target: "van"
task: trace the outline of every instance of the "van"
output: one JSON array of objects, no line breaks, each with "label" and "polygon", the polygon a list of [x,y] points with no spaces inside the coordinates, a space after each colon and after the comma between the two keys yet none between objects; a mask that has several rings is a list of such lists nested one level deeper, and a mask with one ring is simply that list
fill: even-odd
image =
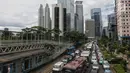
[{"label": "van", "polygon": [[64,64],[63,62],[58,62],[54,64],[53,67],[53,72],[52,73],[58,72],[62,71]]}]

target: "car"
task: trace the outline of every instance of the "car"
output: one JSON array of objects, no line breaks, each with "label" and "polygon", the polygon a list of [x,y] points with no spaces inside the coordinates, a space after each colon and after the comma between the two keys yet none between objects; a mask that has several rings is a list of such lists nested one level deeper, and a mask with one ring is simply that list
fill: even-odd
[{"label": "car", "polygon": [[98,73],[98,70],[96,69],[92,69],[90,73]]},{"label": "car", "polygon": [[107,67],[104,71],[104,73],[112,73],[112,71],[108,68]]},{"label": "car", "polygon": [[108,61],[105,60],[103,63],[103,67],[104,69],[109,68],[110,68],[110,66],[108,62]]},{"label": "car", "polygon": [[99,68],[99,66],[97,62],[93,62],[92,67],[93,68],[98,70]]},{"label": "car", "polygon": [[64,56],[64,58],[62,60],[63,63],[64,61],[64,65],[65,64],[72,60],[73,57],[69,55],[68,55]]},{"label": "car", "polygon": [[63,62],[58,62],[53,65],[53,70],[52,68],[53,72],[53,73],[62,71],[64,64]]},{"label": "car", "polygon": [[92,56],[91,61],[91,63],[97,62],[97,60],[96,56]]},{"label": "car", "polygon": [[99,64],[103,64],[104,59],[101,57],[99,59]]},{"label": "car", "polygon": [[93,52],[92,56],[96,56],[95,52],[94,54]]},{"label": "car", "polygon": [[98,63],[96,62],[95,61],[92,65],[91,73],[98,73],[99,67]]},{"label": "car", "polygon": [[68,63],[69,59],[67,58],[65,58],[61,61],[65,63],[64,64]]}]

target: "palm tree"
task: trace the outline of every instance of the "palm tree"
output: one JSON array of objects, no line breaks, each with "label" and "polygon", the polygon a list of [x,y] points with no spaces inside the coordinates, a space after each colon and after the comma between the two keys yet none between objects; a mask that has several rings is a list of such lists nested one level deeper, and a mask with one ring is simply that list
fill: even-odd
[{"label": "palm tree", "polygon": [[12,37],[13,37],[13,33],[10,31],[3,31],[2,34],[2,39],[7,40],[11,39],[9,38]]},{"label": "palm tree", "polygon": [[[54,28],[54,29],[52,29],[52,33],[54,34],[54,37],[55,39],[58,40],[58,38],[60,38],[60,33],[61,33],[61,30],[60,29]],[[57,38],[57,37],[59,37]]]},{"label": "palm tree", "polygon": [[[44,33],[44,40],[45,38],[46,29],[44,27],[38,26],[34,26],[32,27],[31,27],[33,32],[37,34],[36,35],[38,35],[38,40],[40,38],[42,41],[42,37]],[[35,36],[35,37],[36,37],[37,36]]]},{"label": "palm tree", "polygon": [[51,38],[51,34],[54,32],[50,29],[48,29],[46,33],[48,41],[49,40],[51,40],[52,36]]}]

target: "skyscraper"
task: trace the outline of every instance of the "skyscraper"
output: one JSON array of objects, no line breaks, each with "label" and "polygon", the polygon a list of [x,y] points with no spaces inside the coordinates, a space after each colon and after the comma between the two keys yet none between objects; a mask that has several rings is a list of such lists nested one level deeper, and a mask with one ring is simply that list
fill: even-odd
[{"label": "skyscraper", "polygon": [[45,13],[44,17],[45,15],[44,20],[44,27],[50,29],[51,29],[51,22],[50,13],[50,9],[48,4],[47,3],[45,9]]},{"label": "skyscraper", "polygon": [[58,3],[61,3],[66,7],[67,11],[67,18],[66,16],[67,20],[67,27],[69,30],[67,31],[74,30],[75,26],[74,28],[74,0],[58,0]]},{"label": "skyscraper", "polygon": [[83,1],[76,1],[75,5],[76,3],[76,16],[77,14],[76,22],[76,26],[78,27],[75,29],[81,33],[84,33],[84,23],[83,10],[83,3],[82,5]]},{"label": "skyscraper", "polygon": [[117,40],[117,28],[116,24],[115,13],[111,13],[113,14],[108,15],[108,25],[109,37],[110,38],[113,40]]},{"label": "skyscraper", "polygon": [[55,29],[60,29],[61,33],[60,36],[63,36],[63,33],[67,30],[66,19],[66,8],[62,5],[64,4],[53,4],[52,7],[52,29],[57,28]]},{"label": "skyscraper", "polygon": [[42,27],[44,27],[44,20],[43,11],[44,13],[43,9],[43,5],[41,3],[40,5],[39,12],[38,16],[39,14],[38,19],[38,25]]},{"label": "skyscraper", "polygon": [[85,21],[86,28],[85,29],[85,33],[87,36],[89,40],[95,40],[95,23],[94,19],[89,19]]},{"label": "skyscraper", "polygon": [[118,37],[121,42],[130,42],[130,0],[115,0],[116,2],[115,1],[116,7],[116,12],[117,26]]},{"label": "skyscraper", "polygon": [[97,39],[101,37],[102,35],[102,21],[101,12],[101,8],[95,8],[91,10],[91,19],[94,19],[95,21],[95,35]]}]

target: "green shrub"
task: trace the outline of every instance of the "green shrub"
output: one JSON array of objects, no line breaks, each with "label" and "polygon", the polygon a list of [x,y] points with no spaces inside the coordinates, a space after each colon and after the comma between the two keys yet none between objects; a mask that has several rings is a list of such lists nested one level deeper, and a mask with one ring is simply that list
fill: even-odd
[{"label": "green shrub", "polygon": [[125,71],[121,65],[120,64],[116,64],[115,63],[114,68],[117,73],[125,73]]}]

